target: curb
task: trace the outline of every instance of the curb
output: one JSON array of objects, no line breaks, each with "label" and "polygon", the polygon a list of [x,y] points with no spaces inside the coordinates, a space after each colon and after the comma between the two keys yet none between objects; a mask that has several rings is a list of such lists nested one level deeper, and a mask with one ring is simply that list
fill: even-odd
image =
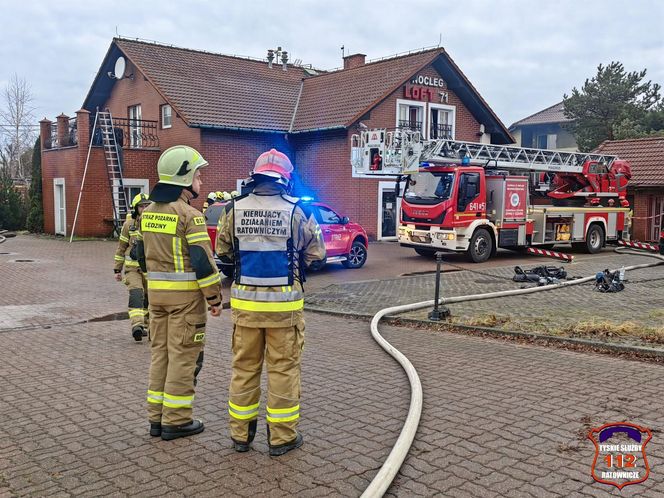
[{"label": "curb", "polygon": [[[610,343],[588,339],[555,336],[544,334],[500,329],[488,327],[451,324],[444,329],[439,326],[446,322],[432,322],[410,318],[404,318],[396,316],[385,317],[384,322],[393,325],[417,325],[430,330],[452,332],[458,331],[462,333],[477,331],[497,337],[501,337],[527,339],[537,343],[554,343],[562,345],[578,346],[609,353],[635,354],[641,357],[658,358],[664,359],[664,349]],[[306,311],[367,321],[371,320],[374,316],[367,314],[349,313],[306,307]]]}]

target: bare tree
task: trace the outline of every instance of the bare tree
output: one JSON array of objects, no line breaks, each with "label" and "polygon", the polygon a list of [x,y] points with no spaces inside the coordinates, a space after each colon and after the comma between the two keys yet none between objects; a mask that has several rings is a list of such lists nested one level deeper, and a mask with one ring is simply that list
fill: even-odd
[{"label": "bare tree", "polygon": [[23,179],[29,178],[31,169],[30,161],[25,161],[24,152],[32,147],[35,140],[36,132],[33,99],[30,86],[25,79],[14,74],[10,79],[3,93],[3,104],[0,108],[0,133],[3,139],[0,148],[0,159],[4,167],[8,167],[11,176]]}]

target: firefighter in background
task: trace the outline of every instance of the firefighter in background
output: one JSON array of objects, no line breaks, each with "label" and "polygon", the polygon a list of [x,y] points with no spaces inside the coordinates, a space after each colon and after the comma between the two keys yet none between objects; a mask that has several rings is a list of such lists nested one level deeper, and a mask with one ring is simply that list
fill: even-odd
[{"label": "firefighter in background", "polygon": [[232,200],[240,195],[238,191],[236,190],[233,190],[230,194]]},{"label": "firefighter in background", "polygon": [[211,244],[202,213],[190,205],[190,200],[198,195],[201,187],[200,170],[208,164],[196,150],[187,146],[175,146],[166,150],[159,159],[157,168],[159,180],[149,196],[153,203],[144,210],[141,221],[143,240],[138,246],[139,260],[146,266],[150,307],[151,360],[147,401],[151,435],[167,440],[188,436],[202,432],[204,428],[203,422],[192,418],[196,377],[202,368],[208,306],[212,316],[219,316],[221,309],[220,280],[211,249]]},{"label": "firefighter in background", "polygon": [[203,205],[203,209],[202,211],[204,214],[208,207],[212,205],[216,202],[220,200],[221,200],[215,192],[210,192],[208,195],[206,200]]},{"label": "firefighter in background", "polygon": [[252,172],[253,191],[230,201],[220,218],[216,250],[219,256],[235,261],[235,273],[230,302],[234,326],[232,339],[233,361],[228,405],[230,429],[235,451],[248,451],[256,432],[259,408],[261,371],[265,355],[268,379],[267,414],[269,452],[271,456],[278,456],[302,445],[302,435],[297,432],[300,404],[300,365],[304,339],[303,293],[304,267],[325,258],[325,248],[320,228],[313,217],[307,218],[296,198],[287,195],[293,167],[286,155],[273,149],[259,157]]},{"label": "firefighter in background", "polygon": [[[139,268],[139,263],[135,258],[135,250],[132,255],[132,250],[141,236],[139,229],[140,225],[140,217],[143,210],[150,202],[146,194],[140,193],[135,196],[131,203],[131,211],[123,225],[119,239],[119,244],[115,254],[115,264],[114,271],[116,280],[124,282],[129,291],[128,310],[132,334],[135,341],[142,341],[142,337],[147,336],[148,324],[148,317],[147,284],[144,272]],[[121,277],[124,266],[124,279]]]}]

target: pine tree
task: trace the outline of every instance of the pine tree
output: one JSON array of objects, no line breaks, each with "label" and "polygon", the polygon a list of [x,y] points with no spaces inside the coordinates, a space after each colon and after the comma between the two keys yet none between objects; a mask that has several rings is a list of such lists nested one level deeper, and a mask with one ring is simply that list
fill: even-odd
[{"label": "pine tree", "polygon": [[621,136],[653,131],[647,127],[655,125],[659,120],[655,118],[661,104],[660,85],[651,81],[643,82],[646,74],[646,70],[627,73],[620,62],[611,62],[608,66],[599,65],[596,76],[586,80],[581,89],[573,88],[571,95],[564,95],[564,111],[566,116],[573,120],[568,126],[575,137],[580,150],[585,151],[592,150],[605,140],[614,140],[617,134]]},{"label": "pine tree", "polygon": [[21,229],[25,226],[26,210],[26,204],[23,198],[16,189],[8,168],[0,168],[0,229],[15,230]]}]

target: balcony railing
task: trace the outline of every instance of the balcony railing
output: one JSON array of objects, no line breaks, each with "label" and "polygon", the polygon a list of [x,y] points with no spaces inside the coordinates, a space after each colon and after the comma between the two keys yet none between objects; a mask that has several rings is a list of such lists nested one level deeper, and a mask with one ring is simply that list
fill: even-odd
[{"label": "balcony railing", "polygon": [[47,143],[43,144],[45,149],[54,149],[60,147],[59,143],[58,134],[58,127],[56,122],[51,124],[51,131],[50,136],[47,140]]},{"label": "balcony railing", "polygon": [[67,125],[67,129],[64,135],[60,138],[58,131],[58,122],[51,123],[50,128],[50,137],[47,137],[44,146],[45,149],[53,149],[74,146],[78,145],[77,123],[75,118],[69,118]]},{"label": "balcony railing", "polygon": [[74,146],[78,145],[77,118],[69,118],[68,141],[68,146]]},{"label": "balcony railing", "polygon": [[452,125],[444,124],[437,124],[431,123],[430,130],[430,139],[453,139],[452,132]]},{"label": "balcony railing", "polygon": [[[125,148],[141,149],[150,148],[159,148],[159,139],[157,133],[158,122],[153,120],[142,120],[113,117],[113,124],[115,131],[115,138],[118,146]],[[92,145],[97,146],[103,145],[101,132],[98,127],[92,138]],[[91,130],[94,122],[94,114],[91,117]]]},{"label": "balcony railing", "polygon": [[400,120],[399,119],[398,124],[399,129],[407,129],[409,130],[422,132],[422,127],[423,123],[422,121],[410,120]]}]

